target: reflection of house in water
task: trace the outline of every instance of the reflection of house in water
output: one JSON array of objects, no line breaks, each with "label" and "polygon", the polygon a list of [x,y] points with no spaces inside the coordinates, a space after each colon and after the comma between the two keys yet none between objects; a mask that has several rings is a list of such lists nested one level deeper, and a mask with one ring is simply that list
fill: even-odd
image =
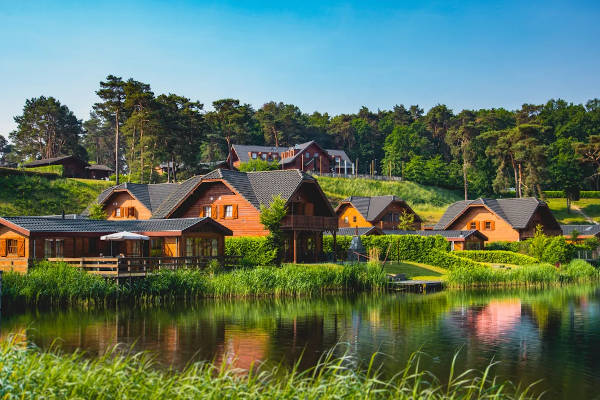
[{"label": "reflection of house in water", "polygon": [[215,359],[218,366],[224,363],[229,367],[250,370],[254,365],[258,365],[261,361],[265,361],[267,357],[270,335],[265,331],[261,329],[244,329],[237,326],[227,325],[225,328],[223,344],[218,346],[217,355]]},{"label": "reflection of house in water", "polygon": [[508,299],[504,300],[491,300],[478,314],[470,314],[468,317],[470,323],[473,324],[476,335],[482,340],[491,340],[495,341],[504,338],[505,335],[512,330],[519,324],[521,316],[521,301],[518,299]]}]

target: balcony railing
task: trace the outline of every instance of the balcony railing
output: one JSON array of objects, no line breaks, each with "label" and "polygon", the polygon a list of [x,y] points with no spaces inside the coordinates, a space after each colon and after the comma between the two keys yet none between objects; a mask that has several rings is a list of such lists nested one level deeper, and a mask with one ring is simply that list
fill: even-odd
[{"label": "balcony railing", "polygon": [[287,215],[282,221],[282,229],[307,230],[323,231],[326,230],[330,231],[333,230],[337,230],[338,224],[337,217],[310,216],[298,215]]}]

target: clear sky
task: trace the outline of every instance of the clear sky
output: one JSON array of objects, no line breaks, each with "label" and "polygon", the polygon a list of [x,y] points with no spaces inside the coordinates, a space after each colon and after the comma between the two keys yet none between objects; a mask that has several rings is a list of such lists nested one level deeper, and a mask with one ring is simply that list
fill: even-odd
[{"label": "clear sky", "polygon": [[109,73],[150,83],[155,93],[173,92],[209,104],[218,98],[233,97],[258,107],[271,100],[297,104],[304,112],[323,111],[331,114],[355,112],[363,105],[373,109],[390,108],[395,104],[418,104],[426,109],[441,102],[454,109],[493,107],[517,108],[524,102],[539,103],[555,97],[578,103],[600,96],[600,1],[413,1],[331,2],[306,0],[294,2],[272,1],[227,1],[217,2],[189,1],[28,1],[0,0],[0,134],[7,135],[15,126],[12,117],[21,112],[25,99],[42,95],[54,96],[85,120],[95,100],[99,81]]}]

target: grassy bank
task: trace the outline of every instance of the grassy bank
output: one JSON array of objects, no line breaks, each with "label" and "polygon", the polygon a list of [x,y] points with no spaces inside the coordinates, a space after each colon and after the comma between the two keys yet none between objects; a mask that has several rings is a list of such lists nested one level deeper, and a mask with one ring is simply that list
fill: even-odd
[{"label": "grassy bank", "polygon": [[[569,212],[567,212],[566,202],[566,198],[550,198],[545,200],[557,220],[562,224],[587,224],[591,223],[584,218],[582,214],[573,209]],[[600,199],[592,198],[581,198],[580,200],[572,202],[573,205],[578,208],[584,213],[595,221],[600,223]]]},{"label": "grassy bank", "polygon": [[113,184],[112,182],[96,180],[63,178],[57,179],[50,179],[42,176],[32,175],[0,175],[0,216],[31,215],[45,215],[67,213],[80,213],[92,202],[94,201],[100,192]]},{"label": "grassy bank", "polygon": [[238,398],[267,399],[279,398],[326,399],[332,398],[391,399],[411,399],[415,398],[442,399],[450,398],[491,399],[533,398],[530,387],[522,390],[507,382],[502,382],[491,375],[490,367],[484,371],[449,371],[449,384],[444,384],[430,372],[419,370],[419,356],[412,356],[404,369],[393,378],[388,380],[380,378],[374,365],[366,366],[366,372],[357,372],[349,357],[333,358],[333,351],[314,367],[301,371],[295,368],[289,370],[282,367],[271,370],[243,372],[215,364],[205,363],[192,364],[182,372],[164,371],[158,370],[144,354],[125,356],[110,353],[97,359],[84,359],[81,354],[63,355],[51,351],[45,352],[34,349],[20,349],[16,341],[5,341],[0,344],[0,398],[70,398],[91,399],[136,398],[157,399]]},{"label": "grassy bank", "polygon": [[61,263],[43,263],[25,275],[13,273],[4,273],[2,298],[3,304],[27,304],[31,305],[60,304],[100,304],[122,300],[129,300],[145,303],[152,303],[181,298],[189,299],[210,297],[287,296],[312,295],[334,291],[350,291],[355,292],[384,290],[387,277],[380,267],[363,264],[346,265],[342,266],[330,264],[314,265],[285,265],[281,268],[269,267],[260,267],[213,274],[204,271],[194,270],[161,271],[144,279],[137,279],[119,284],[114,281],[95,276]]},{"label": "grassy bank", "polygon": [[598,270],[588,263],[582,260],[574,260],[569,263],[561,265],[559,268],[549,264],[541,264],[527,265],[511,268],[471,267],[461,267],[455,268],[449,271],[447,279],[449,286],[454,287],[474,287],[497,286],[546,286],[570,283],[578,283],[596,281],[600,278]]}]

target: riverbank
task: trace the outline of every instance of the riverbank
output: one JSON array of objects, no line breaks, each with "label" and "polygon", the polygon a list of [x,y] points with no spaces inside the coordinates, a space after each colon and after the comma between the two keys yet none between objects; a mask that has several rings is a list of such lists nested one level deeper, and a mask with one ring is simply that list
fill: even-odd
[{"label": "riverbank", "polygon": [[312,295],[338,291],[349,291],[355,293],[375,291],[383,291],[388,283],[386,275],[379,265],[361,264],[338,265],[334,264],[302,265],[287,264],[279,268],[273,267],[259,267],[248,269],[239,269],[227,272],[191,270],[163,270],[146,278],[118,282],[90,274],[63,263],[41,263],[27,274],[5,273],[3,277],[2,305],[74,305],[78,304],[97,305],[119,301],[133,301],[139,303],[158,303],[180,298],[193,299],[216,297],[289,296]]},{"label": "riverbank", "polygon": [[371,364],[366,366],[365,372],[356,372],[353,360],[347,356],[335,358],[333,350],[326,354],[317,365],[303,370],[299,370],[300,361],[291,369],[279,367],[267,370],[244,370],[229,368],[225,364],[209,363],[194,363],[181,372],[165,371],[157,368],[147,354],[142,353],[126,356],[111,352],[101,357],[89,360],[80,353],[65,355],[52,351],[43,351],[20,346],[17,336],[0,343],[0,398],[29,398],[48,397],[93,399],[100,398],[168,398],[172,399],[205,398],[252,398],[256,399],[287,398],[319,398],[406,399],[418,398],[439,399],[451,398],[490,399],[535,398],[533,387],[519,388],[509,382],[503,382],[491,376],[490,369],[460,373],[451,366],[449,384],[444,384],[432,374],[419,368],[419,356],[415,354],[409,358],[405,368],[390,380],[381,379],[375,366]]}]

